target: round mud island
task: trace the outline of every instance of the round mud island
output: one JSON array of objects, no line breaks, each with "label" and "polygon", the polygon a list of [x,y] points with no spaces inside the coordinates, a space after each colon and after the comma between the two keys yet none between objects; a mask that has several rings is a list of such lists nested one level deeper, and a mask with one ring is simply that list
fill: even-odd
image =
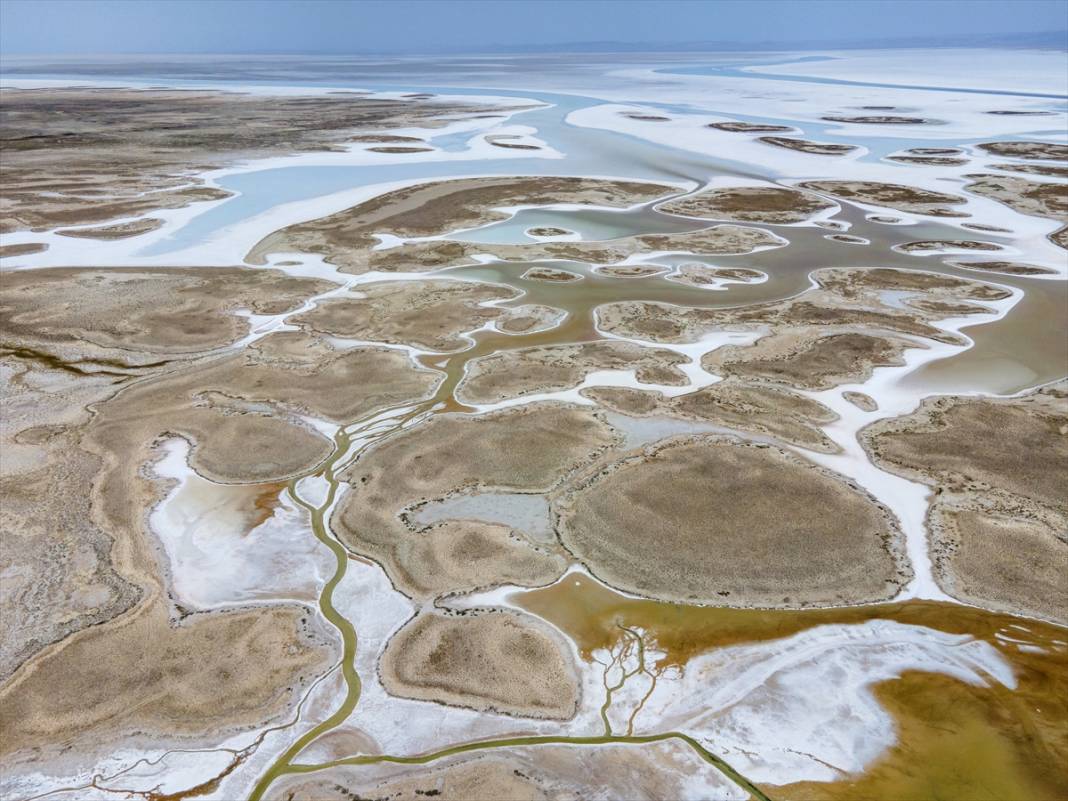
[{"label": "round mud island", "polygon": [[630,456],[579,481],[556,505],[558,528],[563,543],[601,579],[623,590],[662,600],[736,606],[787,608],[882,601],[893,597],[912,575],[901,551],[901,538],[892,514],[846,479],[776,447],[715,437],[680,440]]}]

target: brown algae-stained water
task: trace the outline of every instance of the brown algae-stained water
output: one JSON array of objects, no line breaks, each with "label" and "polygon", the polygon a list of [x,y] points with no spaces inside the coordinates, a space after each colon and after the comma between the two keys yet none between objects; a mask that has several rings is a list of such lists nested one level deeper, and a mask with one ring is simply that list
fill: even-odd
[{"label": "brown algae-stained water", "polygon": [[575,641],[584,659],[590,660],[598,649],[612,649],[626,636],[625,629],[641,630],[646,643],[662,654],[658,666],[684,667],[693,658],[712,649],[784,638],[816,626],[853,624],[882,619],[973,637],[991,644],[1011,665],[1018,684],[1014,690],[992,681],[985,686],[974,686],[945,675],[913,671],[873,687],[878,701],[894,718],[898,741],[860,776],[846,775],[834,783],[805,782],[766,790],[772,797],[795,799],[896,799],[919,801],[935,798],[987,801],[1010,799],[1051,799],[1068,797],[1068,778],[1062,770],[1068,756],[1068,630],[1051,624],[954,604],[923,601],[797,611],[701,607],[632,598],[619,594],[582,573],[573,573],[548,588],[514,593],[511,600],[521,608],[552,622]]}]

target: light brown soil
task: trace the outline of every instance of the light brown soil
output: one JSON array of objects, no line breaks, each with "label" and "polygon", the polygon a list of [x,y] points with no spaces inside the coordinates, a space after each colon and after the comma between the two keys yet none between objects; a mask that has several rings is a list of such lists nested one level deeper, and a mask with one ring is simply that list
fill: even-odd
[{"label": "light brown soil", "polygon": [[[47,352],[86,370],[128,365],[185,355],[192,355],[230,344],[248,333],[248,320],[234,314],[237,310],[248,309],[258,314],[277,314],[297,308],[306,297],[329,290],[337,285],[316,279],[290,277],[278,270],[238,268],[104,268],[55,268],[17,271],[5,274],[0,291],[0,329],[5,347]],[[82,363],[91,356],[101,361],[98,365]]]},{"label": "light brown soil", "polygon": [[845,383],[859,382],[868,379],[874,367],[903,364],[902,351],[911,344],[901,340],[861,333],[841,333],[815,338],[799,337],[792,343],[786,338],[766,338],[756,345],[748,348],[723,348],[709,354],[703,365],[710,371],[752,379],[761,379],[809,390],[823,390]]},{"label": "light brown soil", "polygon": [[782,187],[735,187],[711,190],[671,200],[658,206],[659,211],[693,217],[750,222],[777,223],[781,224],[801,222],[837,205],[813,194]]},{"label": "light brown soil", "polygon": [[362,298],[339,297],[326,299],[310,311],[294,317],[289,321],[313,331],[344,338],[406,344],[435,351],[454,351],[469,346],[470,341],[461,335],[500,317],[504,310],[482,306],[486,302],[511,298],[517,294],[513,289],[498,285],[466,281],[405,281],[364,284],[357,289]]},{"label": "light brown soil", "polygon": [[668,268],[663,266],[643,265],[610,265],[597,268],[596,272],[605,275],[616,278],[644,278],[660,274],[667,272]]},{"label": "light brown soil", "polygon": [[[655,801],[690,798],[689,790],[698,780],[708,798],[730,798],[732,783],[713,766],[703,762],[686,744],[674,740],[637,746],[604,744],[593,747],[558,746],[512,747],[482,753],[462,754],[426,765],[365,765],[321,771],[309,776],[295,776],[278,780],[266,796],[269,801],[355,801],[359,799],[388,799],[392,801],[588,801],[592,799],[626,799],[630,801]],[[336,749],[339,758],[358,751]],[[316,743],[320,749],[329,735]]]},{"label": "light brown soil", "polygon": [[1064,166],[1049,164],[1018,164],[1002,163],[989,165],[991,168],[1000,170],[1060,178],[1068,178],[1068,166]]},{"label": "light brown soil", "polygon": [[55,755],[67,748],[77,748],[88,756],[105,743],[149,733],[170,737],[184,737],[249,729],[280,718],[336,656],[310,610],[300,607],[280,606],[198,616],[178,626],[168,620],[162,605],[155,604],[106,626],[91,628],[35,663],[33,670],[22,672],[0,692],[0,723],[5,731],[0,750],[5,757]]},{"label": "light brown soil", "polygon": [[575,669],[568,651],[532,617],[501,610],[491,610],[448,616],[426,612],[415,617],[391,639],[381,657],[380,674],[384,688],[393,695],[519,716],[565,720],[571,718],[577,710],[580,692]]},{"label": "light brown soil", "polygon": [[135,237],[156,230],[163,225],[161,220],[154,218],[145,218],[135,221],[113,225],[90,228],[74,229],[61,229],[56,231],[57,234],[68,237],[107,240],[115,240]]},{"label": "light brown soil", "polygon": [[666,349],[644,347],[635,343],[616,341],[600,341],[581,344],[542,346],[511,350],[503,350],[468,362],[466,376],[457,389],[456,396],[463,403],[484,404],[541,393],[558,391],[578,386],[589,373],[599,370],[634,370],[638,382],[681,386],[689,381],[677,365],[689,363],[688,357]]},{"label": "light brown soil", "polygon": [[945,207],[966,203],[965,198],[956,195],[896,184],[859,181],[809,181],[798,184],[803,188],[818,192],[826,193],[836,197],[861,203],[892,208],[901,211],[940,217],[952,217],[967,216],[962,213]]},{"label": "light brown soil", "polygon": [[705,286],[715,286],[723,281],[748,283],[764,277],[764,273],[746,268],[719,268],[711,267],[698,263],[680,264],[675,272],[667,276],[666,280],[690,286],[700,287]]},{"label": "light brown soil", "polygon": [[97,223],[229,196],[225,191],[205,186],[193,175],[247,158],[314,150],[337,149],[357,131],[417,125],[440,126],[442,117],[485,110],[486,107],[443,101],[409,102],[345,95],[283,96],[276,97],[208,91],[61,88],[24,90],[4,89],[0,118],[0,148],[4,158],[5,206],[0,222],[0,231],[46,230],[62,226]]},{"label": "light brown soil", "polygon": [[913,165],[936,166],[959,166],[968,163],[968,159],[934,156],[896,155],[887,157],[888,160],[901,163]]},{"label": "light brown soil", "polygon": [[522,279],[556,283],[569,283],[581,280],[582,276],[578,274],[565,270],[543,267],[536,267],[526,270],[521,276]]},{"label": "light brown soil", "polygon": [[[966,176],[973,181],[964,187],[969,191],[1003,203],[1021,214],[1043,217],[1063,222],[1068,221],[1068,192],[1063,184],[1058,183],[1029,181],[1019,177],[984,174],[971,174]],[[1054,242],[1058,241],[1051,235]]]},{"label": "light brown soil", "polygon": [[930,124],[936,121],[929,119],[896,115],[860,115],[858,116],[825,116],[821,118],[826,121],[857,124]]},{"label": "light brown soil", "polygon": [[1008,261],[959,261],[953,260],[948,263],[960,268],[982,272],[989,272],[1010,275],[1025,276],[1051,274],[1055,271],[1040,266]]},{"label": "light brown soil", "polygon": [[1024,159],[1064,161],[1068,160],[1068,145],[1055,143],[1035,141],[1004,141],[978,144],[979,148],[989,153],[999,156]]},{"label": "light brown soil", "polygon": [[26,255],[30,255],[43,252],[48,249],[48,245],[44,243],[25,243],[21,244],[0,246],[0,258],[6,258]]},{"label": "light brown soil", "polygon": [[915,291],[933,299],[949,301],[986,301],[1002,299],[1010,295],[1007,290],[987,284],[933,273],[892,269],[866,269],[824,268],[811,274],[818,286],[794,298],[737,308],[713,309],[682,307],[657,302],[629,301],[604,304],[595,311],[599,327],[608,333],[657,342],[693,342],[709,331],[765,329],[769,327],[784,336],[817,331],[824,335],[843,330],[856,331],[861,327],[873,335],[889,332],[917,335],[941,342],[963,343],[961,339],[928,323],[939,316],[914,307],[906,311],[885,305],[878,294],[885,290]]},{"label": "light brown soil", "polygon": [[559,325],[567,315],[565,311],[553,307],[536,304],[525,304],[504,309],[502,315],[496,319],[495,325],[497,329],[506,333],[517,334],[526,334],[549,329]]},{"label": "light brown soil", "polygon": [[924,240],[910,242],[896,246],[898,250],[908,253],[920,252],[919,253],[950,249],[980,251],[997,251],[1002,250],[1001,246],[991,243],[968,240]]},{"label": "light brown soil", "polygon": [[[588,463],[617,441],[617,433],[590,411],[563,404],[542,403],[479,416],[441,415],[386,441],[367,453],[341,477],[355,488],[343,498],[331,522],[341,541],[353,550],[382,564],[396,588],[417,599],[429,599],[445,593],[515,583],[529,586],[549,582],[565,568],[559,557],[531,544],[522,532],[511,531],[505,526],[474,521],[443,521],[421,533],[400,515],[412,506],[461,492],[492,491],[544,493],[580,465]],[[435,543],[439,536],[450,540],[442,546]]]},{"label": "light brown soil", "polygon": [[797,138],[769,136],[761,136],[758,141],[771,145],[805,153],[821,155],[843,155],[858,150],[856,146],[845,144],[819,142]]},{"label": "light brown soil", "polygon": [[631,416],[664,416],[710,424],[747,435],[769,438],[815,451],[833,453],[839,448],[820,431],[820,426],[838,419],[835,413],[820,403],[780,388],[740,383],[734,379],[727,379],[707,387],[669,399],[657,391],[618,387],[594,387],[582,390],[582,394],[606,408]]},{"label": "light brown soil", "polygon": [[673,441],[628,458],[575,482],[554,505],[560,539],[600,578],[626,591],[664,600],[782,608],[867,602],[891,598],[910,577],[896,524],[891,513],[846,480],[775,447],[708,437]]},{"label": "light brown soil", "polygon": [[406,146],[376,146],[367,148],[368,151],[372,152],[390,154],[402,154],[411,153],[432,152],[433,148]]},{"label": "light brown soil", "polygon": [[728,132],[757,133],[771,133],[788,132],[794,130],[792,127],[774,124],[753,123],[738,121],[728,121],[730,122],[714,123],[708,124],[707,127]]},{"label": "light brown soil", "polygon": [[571,234],[572,232],[566,229],[555,227],[537,227],[526,230],[527,235],[535,237],[557,237]]},{"label": "light brown soil", "polygon": [[661,197],[673,191],[672,187],[657,184],[576,178],[538,177],[506,177],[436,181],[391,192],[339,213],[289,227],[273,233],[256,245],[247,257],[251,263],[261,263],[268,253],[298,251],[318,254],[348,272],[361,273],[371,269],[418,271],[460,262],[469,251],[478,253],[465,243],[450,241],[421,242],[374,252],[376,233],[389,233],[404,238],[435,236],[504,219],[495,209],[503,206],[574,203],[624,207]]},{"label": "light brown soil", "polygon": [[863,411],[869,412],[876,411],[879,407],[875,400],[865,393],[854,391],[842,392],[844,398]]},{"label": "light brown soil", "polygon": [[497,140],[491,140],[490,144],[496,147],[508,149],[527,150],[541,150],[542,148],[536,145],[511,142],[505,142]]},{"label": "light brown soil", "polygon": [[905,417],[878,422],[861,432],[861,441],[878,466],[936,488],[935,502],[928,519],[937,580],[946,592],[966,601],[1001,610],[1039,616],[1065,625],[1068,591],[1063,567],[1068,557],[1068,390],[1063,382],[1020,397],[1001,399],[942,397],[925,400],[917,412]]}]

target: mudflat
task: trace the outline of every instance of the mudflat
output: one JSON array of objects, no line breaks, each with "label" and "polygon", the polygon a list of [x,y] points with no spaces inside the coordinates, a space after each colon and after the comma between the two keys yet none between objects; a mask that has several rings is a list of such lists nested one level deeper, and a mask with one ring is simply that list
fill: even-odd
[{"label": "mudflat", "polygon": [[791,608],[817,604],[845,604],[890,599],[910,576],[893,515],[849,481],[771,445],[753,445],[730,439],[703,437],[671,442],[628,457],[570,484],[553,505],[561,540],[600,578],[623,590],[658,599],[723,605]]}]

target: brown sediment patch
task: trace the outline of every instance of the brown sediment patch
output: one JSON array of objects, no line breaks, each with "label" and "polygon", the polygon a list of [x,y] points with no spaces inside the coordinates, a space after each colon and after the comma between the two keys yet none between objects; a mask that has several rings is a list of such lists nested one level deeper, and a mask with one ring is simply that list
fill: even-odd
[{"label": "brown sediment patch", "polygon": [[943,156],[960,155],[964,152],[958,148],[930,147],[916,147],[906,150],[905,152],[912,155],[933,156]]},{"label": "brown sediment patch", "polygon": [[594,264],[618,264],[631,256],[659,252],[713,255],[743,254],[762,249],[786,246],[787,241],[763,229],[722,224],[690,232],[633,236],[604,241],[546,241],[516,245],[446,240],[411,242],[392,248],[368,252],[358,260],[352,251],[346,251],[344,271],[363,272],[369,269],[388,271],[422,271],[476,263],[479,257],[490,256],[504,261],[531,262],[550,260],[579,261]]},{"label": "brown sediment patch", "polygon": [[570,719],[577,710],[580,694],[575,668],[565,648],[532,617],[502,610],[491,610],[448,616],[435,613],[423,613],[415,617],[390,639],[381,657],[380,674],[384,688],[393,695],[471,708],[482,711],[560,720]]},{"label": "brown sediment patch", "polygon": [[990,110],[983,113],[994,115],[1017,116],[1052,116],[1056,114],[1056,112],[1036,110]]},{"label": "brown sediment patch", "polygon": [[871,412],[878,410],[878,403],[870,396],[865,393],[856,391],[847,391],[842,393],[844,398],[862,411]]},{"label": "brown sediment patch", "polygon": [[0,258],[5,258],[36,254],[46,251],[49,246],[45,243],[21,243],[23,244],[8,245],[0,246]]},{"label": "brown sediment patch", "polygon": [[818,142],[804,139],[789,137],[763,136],[758,138],[758,141],[771,145],[805,153],[823,155],[843,155],[858,150],[856,146],[847,144]]},{"label": "brown sediment patch", "polygon": [[162,603],[153,603],[107,626],[91,628],[35,661],[32,670],[22,671],[0,691],[0,721],[5,732],[0,748],[11,764],[75,748],[92,755],[101,745],[139,735],[187,738],[215,737],[253,728],[280,718],[334,658],[333,650],[309,609],[291,605],[195,616],[177,625],[169,621]]},{"label": "brown sediment patch", "polygon": [[527,280],[532,280],[556,283],[568,283],[577,281],[582,279],[582,275],[565,270],[555,268],[539,267],[534,267],[525,271],[520,277]]},{"label": "brown sediment patch", "polygon": [[698,263],[687,263],[678,266],[674,272],[667,276],[666,280],[690,286],[698,287],[715,286],[725,283],[748,283],[765,277],[764,273],[746,268],[717,268]]},{"label": "brown sediment patch", "polygon": [[498,330],[512,334],[527,334],[545,330],[555,327],[561,323],[566,316],[566,312],[558,308],[536,304],[526,304],[503,309],[502,315],[496,319],[495,325]]},{"label": "brown sediment patch", "polygon": [[1012,233],[1011,229],[1001,227],[988,224],[978,223],[960,223],[961,227],[973,230],[997,233]]},{"label": "brown sediment patch", "polygon": [[988,301],[1004,300],[1011,297],[1011,291],[986,282],[961,278],[932,272],[891,268],[851,269],[837,269],[821,270],[816,277],[821,286],[853,301],[866,293],[888,290],[905,290],[927,293],[927,297],[963,300]]},{"label": "brown sediment patch", "polygon": [[347,141],[353,142],[385,144],[410,143],[425,143],[424,139],[418,137],[388,134],[362,134],[349,137]]},{"label": "brown sediment patch", "polygon": [[530,144],[502,141],[498,139],[487,139],[492,146],[508,149],[527,150],[539,150],[544,149],[539,146]]},{"label": "brown sediment patch", "polygon": [[967,184],[964,189],[979,195],[991,198],[1008,206],[1021,214],[1043,217],[1063,222],[1068,221],[1068,192],[1063,184],[1048,182],[1037,182],[1011,176],[983,174],[968,174],[966,178],[972,179],[972,183]]},{"label": "brown sediment patch", "polygon": [[609,276],[615,278],[644,278],[668,272],[669,268],[664,266],[656,265],[609,265],[596,268],[597,273]]},{"label": "brown sediment patch", "polygon": [[217,168],[242,159],[299,152],[341,149],[354,133],[373,129],[441,125],[443,117],[487,108],[448,101],[412,102],[347,95],[271,96],[210,91],[147,90],[116,88],[58,88],[3,91],[4,113],[0,128],[5,167],[5,208],[0,217],[0,231],[47,230],[55,227],[99,223],[231,196],[226,191],[205,185],[191,174]]},{"label": "brown sediment patch", "polygon": [[875,367],[903,364],[902,351],[916,344],[897,339],[861,333],[842,333],[823,336],[768,336],[751,346],[719,348],[702,358],[702,367],[712,372],[745,378],[772,381],[807,390],[825,390],[841,384],[861,382],[869,378]]},{"label": "brown sediment patch", "polygon": [[774,133],[787,132],[796,130],[790,126],[787,126],[775,124],[753,123],[738,121],[729,121],[718,123],[710,123],[706,127],[729,132],[758,133]]},{"label": "brown sediment patch", "polygon": [[886,305],[879,294],[886,290],[924,292],[933,299],[989,301],[1010,297],[1011,291],[981,282],[933,273],[893,269],[823,268],[811,274],[818,286],[794,298],[744,307],[716,309],[685,307],[650,301],[626,301],[604,304],[595,309],[599,328],[607,333],[657,342],[694,342],[707,332],[722,330],[773,330],[785,335],[795,335],[798,329],[810,329],[825,334],[843,330],[857,331],[861,327],[871,334],[887,332],[915,335],[946,343],[963,344],[964,339],[933,326],[929,321],[937,318],[917,308],[901,309]]},{"label": "brown sediment patch", "polygon": [[[691,798],[692,787],[700,786],[704,798],[728,798],[735,794],[730,780],[696,754],[689,745],[676,739],[640,744],[601,743],[595,746],[560,745],[512,746],[445,757],[427,765],[391,765],[385,764],[336,767],[308,776],[285,777],[273,784],[268,798],[274,801],[352,801],[372,798],[393,801],[426,801],[427,797],[442,801],[584,801],[591,798],[648,801]],[[342,758],[358,752],[352,750],[331,752]],[[318,751],[323,749],[323,739],[317,741]]]},{"label": "brown sediment patch", "polygon": [[855,236],[843,234],[831,234],[824,237],[827,239],[848,244],[865,245],[870,244],[869,240]]},{"label": "brown sediment patch", "polygon": [[838,448],[819,427],[837,419],[836,414],[821,403],[781,388],[748,384],[729,378],[710,386],[668,399],[661,392],[621,387],[593,387],[582,390],[581,394],[608,409],[630,416],[661,416],[706,423],[759,438],[770,438],[816,451],[830,453],[837,452]]},{"label": "brown sediment patch", "polygon": [[544,237],[542,238],[565,236],[573,233],[572,231],[561,228],[548,226],[546,227],[536,227],[528,229],[525,233],[529,236],[536,237]]},{"label": "brown sediment patch", "polygon": [[975,314],[988,314],[992,311],[990,307],[972,303],[940,300],[918,297],[905,299],[904,304],[911,308],[918,309],[935,317],[946,318],[958,317]]},{"label": "brown sediment patch", "polygon": [[968,215],[944,207],[966,203],[966,199],[957,195],[897,184],[865,181],[806,181],[798,185],[803,188],[832,195],[836,197],[865,204],[890,207],[901,211],[939,217],[960,217]]},{"label": "brown sediment patch", "polygon": [[1051,241],[1067,251],[1068,249],[1068,224],[1047,236]]},{"label": "brown sediment patch", "polygon": [[1000,163],[988,165],[993,169],[1052,177],[1063,178],[1068,178],[1068,166],[1064,166],[1048,164],[1020,164]]},{"label": "brown sediment patch", "polygon": [[[497,208],[510,206],[567,203],[625,207],[667,195],[676,189],[662,184],[563,177],[503,177],[438,181],[393,191],[336,214],[280,229],[259,242],[248,255],[249,262],[262,264],[266,255],[273,252],[304,252],[320,254],[328,261],[349,272],[361,273],[371,269],[419,271],[462,261],[469,253],[494,251],[453,240],[415,243],[378,251],[373,248],[380,243],[375,234],[387,232],[406,239],[441,235],[507,218]],[[517,254],[525,254],[523,246],[511,246]]]},{"label": "brown sediment patch", "polygon": [[960,501],[940,500],[931,511],[929,522],[932,534],[931,547],[940,580],[953,597],[988,608],[1016,614],[1022,613],[1068,625],[1068,573],[1064,569],[1068,561],[1068,521],[1064,516],[1038,515],[1020,505],[987,498]]},{"label": "brown sediment patch", "polygon": [[100,437],[109,436],[120,451],[134,454],[143,444],[165,434],[182,435],[192,442],[190,465],[200,474],[213,481],[228,483],[259,483],[283,480],[312,468],[330,453],[333,443],[299,419],[302,414],[343,424],[380,409],[425,397],[440,379],[435,372],[415,367],[404,353],[384,348],[355,348],[338,352],[320,340],[298,332],[281,332],[265,337],[242,354],[214,360],[141,384],[132,385],[100,409],[94,425]]},{"label": "brown sediment patch", "polygon": [[732,220],[745,222],[784,223],[802,222],[837,205],[816,195],[787,188],[786,187],[735,187],[715,189],[670,200],[658,206],[659,211],[693,217]]},{"label": "brown sediment patch", "polygon": [[1068,160],[1068,145],[1048,142],[1034,141],[1001,141],[995,142],[981,143],[977,145],[981,150],[998,156],[1036,160],[1049,160],[1064,161]]},{"label": "brown sediment patch", "polygon": [[1061,469],[1068,461],[1068,430],[1061,430],[1068,422],[1064,382],[1015,398],[977,398],[949,396],[926,400],[915,414],[878,423],[862,432],[864,442],[876,460],[893,471],[920,481],[965,490],[994,487],[1068,513],[1068,473]]},{"label": "brown sediment patch", "polygon": [[641,113],[625,112],[621,112],[621,115],[633,120],[657,122],[664,121],[670,121],[671,118],[659,115]]},{"label": "brown sediment patch", "polygon": [[272,786],[273,796],[291,801],[352,801],[363,798],[380,798],[392,801],[421,801],[426,798],[433,798],[437,801],[470,801],[474,799],[498,799],[502,801],[549,801],[560,796],[548,795],[543,781],[533,777],[531,768],[512,754],[470,757],[465,761],[443,760],[443,764],[407,769],[404,774],[383,779],[370,779],[365,775],[369,769],[362,766],[359,777],[342,769],[324,772],[319,778],[281,779]]},{"label": "brown sediment patch", "polygon": [[[1063,533],[1068,522],[1068,396],[1063,382],[1016,398],[984,399],[952,396],[926,400],[915,414],[874,424],[861,432],[860,439],[873,460],[886,470],[937,487],[936,502],[929,515],[936,579],[946,592],[982,605],[1067,622],[1068,590],[1062,568],[1068,556],[1068,546]],[[1001,549],[1015,540],[1010,560]]]},{"label": "brown sediment patch", "polygon": [[468,281],[429,280],[370,283],[358,286],[360,298],[342,297],[328,298],[318,303],[314,309],[292,318],[291,322],[317,332],[345,338],[404,344],[437,351],[455,351],[470,345],[470,340],[461,335],[500,317],[503,310],[481,305],[488,302],[512,298],[518,294],[515,290],[499,285]]},{"label": "brown sediment patch", "polygon": [[564,390],[578,386],[589,373],[599,370],[633,370],[638,382],[678,386],[687,385],[688,379],[677,365],[689,363],[688,357],[671,350],[646,347],[631,342],[617,341],[598,341],[589,343],[553,345],[501,351],[469,361],[464,379],[457,388],[456,397],[461,403],[486,404],[535,394]]},{"label": "brown sediment patch", "polygon": [[122,268],[50,268],[7,273],[0,289],[0,328],[6,346],[42,351],[69,360],[108,360],[101,367],[134,366],[159,356],[198,355],[204,351],[231,344],[248,332],[248,321],[234,313],[244,308],[259,314],[278,314],[297,308],[306,297],[332,289],[336,284],[318,279],[291,277],[275,269],[221,268]]},{"label": "brown sediment patch", "polygon": [[903,556],[897,524],[890,512],[848,480],[771,445],[752,445],[716,437],[694,437],[647,449],[573,482],[554,502],[557,530],[562,542],[596,574],[612,585],[647,597],[728,605],[784,608],[870,602],[892,598],[912,575]]},{"label": "brown sediment patch", "polygon": [[905,164],[931,166],[959,166],[968,163],[967,159],[948,157],[934,156],[900,155],[886,156],[888,160]]},{"label": "brown sediment patch", "polygon": [[62,236],[78,238],[109,240],[117,240],[141,235],[158,229],[163,225],[163,221],[155,218],[146,218],[125,223],[91,228],[73,229],[59,229],[55,233]]},{"label": "brown sediment patch", "polygon": [[1008,275],[1027,276],[1052,274],[1056,271],[1047,268],[1018,262],[1006,261],[952,261],[947,262],[956,267],[969,270],[1004,274]]},{"label": "brown sediment patch", "polygon": [[[396,588],[412,597],[426,599],[450,592],[496,586],[503,583],[542,584],[563,572],[561,557],[533,546],[522,534],[497,524],[448,520],[420,532],[413,529],[401,513],[421,503],[461,493],[493,491],[544,493],[580,465],[588,463],[617,441],[617,434],[590,410],[562,404],[538,403],[478,416],[440,415],[373,448],[341,476],[354,487],[342,500],[330,522],[345,546],[381,564]],[[442,552],[432,541],[440,535],[455,537],[462,546],[470,531],[480,536],[469,544],[478,547],[477,558],[458,547],[443,569],[430,558]]]},{"label": "brown sediment patch", "polygon": [[1012,664],[1017,686],[1009,688],[992,681],[981,687],[940,675],[912,672],[873,688],[879,702],[894,718],[898,742],[859,775],[844,776],[838,782],[794,784],[768,791],[772,798],[824,800],[967,798],[986,799],[1061,798],[1068,792],[1063,766],[1068,757],[1063,722],[1068,715],[1068,652],[1064,649],[1065,628],[957,604],[917,601],[873,606],[783,611],[698,607],[625,597],[575,572],[551,587],[519,593],[511,597],[520,607],[549,621],[576,642],[583,659],[591,662],[594,651],[613,648],[623,635],[622,626],[641,631],[647,644],[663,654],[658,667],[684,666],[692,657],[712,649],[778,639],[821,625],[848,625],[883,619],[978,639],[991,645]]},{"label": "brown sediment patch", "polygon": [[873,222],[885,224],[897,224],[901,222],[901,218],[883,215],[868,215],[867,219]]},{"label": "brown sediment patch", "polygon": [[920,240],[897,245],[896,249],[906,253],[925,252],[930,252],[946,250],[995,251],[1004,250],[998,244],[969,240]]},{"label": "brown sediment patch", "polygon": [[411,153],[432,152],[433,148],[409,146],[375,146],[366,148],[367,151],[372,152],[388,154],[400,154]]},{"label": "brown sediment patch", "polygon": [[822,120],[842,123],[861,124],[890,124],[899,125],[908,124],[912,125],[921,124],[932,124],[938,122],[932,119],[894,115],[874,115],[842,116],[832,115],[822,117]]},{"label": "brown sediment patch", "polygon": [[[131,608],[142,597],[142,590],[116,570],[111,558],[112,539],[92,516],[91,495],[93,482],[102,466],[100,458],[79,446],[71,423],[78,422],[78,408],[59,408],[47,391],[27,389],[20,380],[5,387],[5,424],[17,430],[14,444],[5,436],[5,475],[0,480],[0,525],[4,533],[4,593],[0,605],[6,631],[0,648],[0,678],[6,679],[24,662],[50,644],[61,641],[77,631],[105,623]],[[43,383],[42,371],[26,369],[20,378],[37,374],[34,383]],[[55,381],[42,387],[53,392],[62,387]],[[106,388],[98,393],[78,400],[106,397]],[[7,736],[18,738],[17,732],[6,729]]]}]

